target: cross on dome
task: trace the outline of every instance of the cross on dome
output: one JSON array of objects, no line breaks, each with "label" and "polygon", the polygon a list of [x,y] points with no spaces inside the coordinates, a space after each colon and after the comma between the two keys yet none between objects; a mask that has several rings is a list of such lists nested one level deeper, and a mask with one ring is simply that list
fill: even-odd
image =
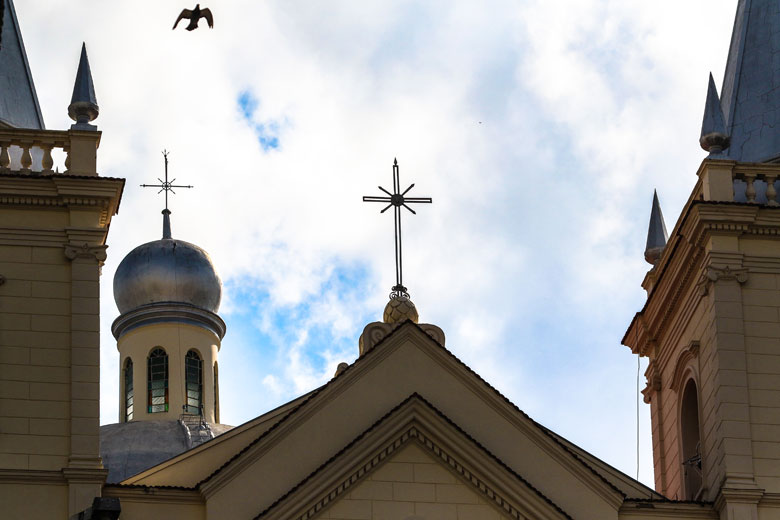
[{"label": "cross on dome", "polygon": [[195,186],[189,185],[177,185],[173,184],[176,179],[168,180],[168,158],[169,152],[163,149],[162,153],[164,157],[165,173],[165,180],[158,178],[159,184],[155,185],[149,184],[142,184],[141,187],[151,187],[160,188],[157,194],[164,192],[165,194],[165,208],[162,212],[164,217],[163,224],[163,239],[172,239],[170,225],[170,211],[168,208],[168,192],[175,194],[174,188],[192,188]]}]

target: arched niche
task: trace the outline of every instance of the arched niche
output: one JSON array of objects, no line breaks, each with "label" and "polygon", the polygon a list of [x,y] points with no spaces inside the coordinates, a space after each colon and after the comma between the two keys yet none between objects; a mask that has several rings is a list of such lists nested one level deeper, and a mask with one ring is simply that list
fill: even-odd
[{"label": "arched niche", "polygon": [[694,378],[690,377],[686,382],[680,395],[680,441],[683,487],[684,499],[689,500],[696,500],[700,498],[703,486],[703,477],[699,409],[698,389]]}]

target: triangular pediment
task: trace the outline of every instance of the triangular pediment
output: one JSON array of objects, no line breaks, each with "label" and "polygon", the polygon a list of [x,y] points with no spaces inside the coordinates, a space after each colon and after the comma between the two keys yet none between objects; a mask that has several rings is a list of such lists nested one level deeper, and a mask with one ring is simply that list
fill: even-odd
[{"label": "triangular pediment", "polygon": [[373,519],[392,511],[394,518],[452,515],[452,519],[467,515],[473,518],[496,518],[560,519],[571,518],[564,511],[509,468],[418,395],[413,395],[395,408],[378,423],[347,446],[256,517],[265,520],[335,518],[361,511]]},{"label": "triangular pediment", "polygon": [[[565,511],[586,510],[602,518],[612,517],[626,498],[645,499],[657,497],[652,491],[557,436],[532,420],[415,324],[408,322],[399,326],[330,382],[300,401],[262,433],[211,471],[199,469],[198,459],[209,459],[214,449],[205,444],[197,452],[151,469],[122,483],[144,486],[180,486],[200,490],[212,508],[230,507],[235,517],[256,515],[268,508],[351,443],[371,429],[383,417],[411,395],[421,396],[469,438],[473,439],[511,472]],[[246,482],[252,482],[251,503],[247,501]],[[216,438],[212,446],[220,446]]]}]

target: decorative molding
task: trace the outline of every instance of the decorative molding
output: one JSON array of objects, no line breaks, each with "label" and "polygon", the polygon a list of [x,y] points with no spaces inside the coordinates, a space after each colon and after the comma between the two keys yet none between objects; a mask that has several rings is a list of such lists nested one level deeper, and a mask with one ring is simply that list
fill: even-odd
[{"label": "decorative molding", "polygon": [[692,361],[698,357],[700,349],[700,342],[696,340],[693,340],[681,351],[677,358],[670,382],[669,389],[679,393],[685,373]]},{"label": "decorative molding", "polygon": [[657,374],[653,372],[653,373],[647,375],[647,383],[645,388],[641,392],[643,395],[643,400],[646,404],[650,403],[652,395],[656,393],[661,391],[662,387],[662,381],[661,376]]},{"label": "decorative molding", "polygon": [[710,284],[720,281],[725,281],[734,280],[741,284],[747,282],[749,269],[745,268],[740,268],[732,269],[729,265],[723,268],[719,268],[711,266],[707,266],[697,282],[697,286],[700,296],[704,296],[708,294]]},{"label": "decorative molding", "polygon": [[[374,322],[367,324],[359,339],[359,352],[361,356],[370,350],[399,326],[399,324],[390,324],[382,322]],[[441,328],[432,324],[418,324],[419,327],[429,336],[440,345],[444,346],[445,342],[445,334]]]},{"label": "decorative molding", "polygon": [[[416,443],[454,472],[459,475],[464,483],[468,484],[486,500],[491,502],[511,518],[522,520],[527,518],[516,506],[456,460],[416,426],[411,426],[399,435],[365,463],[357,468],[337,485],[314,502],[305,507],[305,511],[295,516],[294,520],[309,520],[315,516],[347,492],[395,452],[404,447],[411,441]],[[266,517],[273,509],[269,509],[256,517],[258,519]]]},{"label": "decorative molding", "polygon": [[106,245],[91,245],[85,242],[80,245],[72,244],[65,244],[65,255],[68,259],[73,260],[77,258],[88,258],[96,260],[102,264],[107,258],[106,250],[108,246]]},{"label": "decorative molding", "polygon": [[65,485],[67,482],[61,471],[30,470],[16,469],[0,469],[0,483],[14,483],[60,485]]},{"label": "decorative molding", "polygon": [[126,333],[140,326],[158,323],[186,323],[202,327],[214,333],[221,340],[226,332],[226,326],[223,320],[217,315],[209,311],[188,304],[173,302],[160,302],[141,306],[119,316],[112,324],[111,331],[117,340]]}]

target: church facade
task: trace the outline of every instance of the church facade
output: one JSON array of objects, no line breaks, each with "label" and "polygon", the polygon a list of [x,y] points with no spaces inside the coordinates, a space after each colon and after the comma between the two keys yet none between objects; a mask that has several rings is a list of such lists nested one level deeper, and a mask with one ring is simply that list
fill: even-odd
[{"label": "church facade", "polygon": [[[780,518],[780,132],[773,129],[780,98],[772,55],[780,50],[772,29],[780,26],[780,7],[767,0],[740,0],[721,94],[710,79],[700,143],[709,154],[696,173],[699,179],[669,236],[655,198],[645,255],[652,267],[642,283],[648,297],[621,341],[636,354],[650,358],[644,395],[651,408],[655,487],[651,490],[533,420],[446,349],[444,330],[419,322],[414,306],[403,293],[390,298],[382,321],[368,324],[356,343],[360,356],[350,365],[342,364],[328,383],[236,428],[220,424],[218,354],[227,329],[218,314],[222,283],[206,251],[173,237],[170,211],[164,210],[162,238],[139,246],[122,261],[113,283],[119,313],[112,328],[120,352],[118,423],[99,426],[99,286],[110,224],[119,207],[125,180],[98,175],[97,157],[101,133],[93,123],[99,110],[86,50],[82,51],[69,112],[75,123],[67,130],[47,130],[43,123],[12,0],[3,0],[0,49],[0,516],[11,518],[120,519],[473,519],[680,519],[765,520]],[[67,160],[55,166],[53,149],[63,150]]]}]

